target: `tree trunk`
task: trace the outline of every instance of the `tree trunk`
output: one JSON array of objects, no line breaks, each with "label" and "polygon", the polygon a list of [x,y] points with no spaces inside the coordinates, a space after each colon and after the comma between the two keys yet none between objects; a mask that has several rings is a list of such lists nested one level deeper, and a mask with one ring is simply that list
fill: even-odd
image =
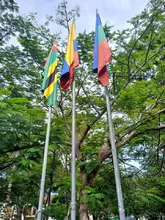
[{"label": "tree trunk", "polygon": [[88,195],[87,194],[85,191],[86,187],[85,189],[85,186],[81,192],[81,198],[82,200],[80,204],[80,220],[89,220],[88,210],[88,206],[83,202],[86,201]]},{"label": "tree trunk", "polygon": [[86,204],[81,203],[80,206],[80,220],[89,220],[88,212],[88,208]]},{"label": "tree trunk", "polygon": [[[86,170],[85,166],[82,166],[80,169],[81,178],[82,188],[80,193],[81,197],[80,206],[80,220],[89,220],[89,212],[88,207],[85,202],[86,201],[87,201],[88,194],[86,192],[86,187],[92,184],[94,180],[97,175],[100,165],[101,164],[97,164],[93,169],[89,176],[89,173],[87,178]],[[102,162],[103,158],[104,158],[108,151],[107,150],[107,146],[104,144],[99,153],[99,161]]]},{"label": "tree trunk", "polygon": [[81,176],[82,186],[83,184],[81,191],[80,196],[81,194],[80,209],[80,220],[89,220],[88,212],[88,208],[85,202],[87,198],[86,187],[88,184],[88,182],[86,172],[85,167],[81,167],[80,170]]}]

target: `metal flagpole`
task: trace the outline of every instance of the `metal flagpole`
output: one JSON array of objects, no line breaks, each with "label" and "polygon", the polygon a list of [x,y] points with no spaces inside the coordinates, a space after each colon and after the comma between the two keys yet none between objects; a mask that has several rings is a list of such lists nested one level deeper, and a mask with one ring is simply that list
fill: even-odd
[{"label": "metal flagpole", "polygon": [[75,79],[73,79],[72,86],[72,147],[71,164],[71,220],[76,220],[76,177],[75,175],[76,171],[75,167],[76,167],[75,153],[76,147],[76,134],[75,136],[76,131],[75,126],[76,128],[75,121]]},{"label": "metal flagpole", "polygon": [[45,183],[46,173],[47,161],[48,149],[49,141],[50,131],[51,115],[51,106],[49,106],[48,120],[47,124],[47,128],[46,139],[45,144],[44,157],[42,170],[42,174],[40,187],[40,191],[39,202],[38,209],[37,220],[41,220],[42,218],[42,208],[43,204],[44,190]]},{"label": "metal flagpole", "polygon": [[113,124],[111,111],[109,97],[108,93],[108,89],[106,85],[105,90],[106,102],[107,108],[108,120],[109,128],[109,132],[111,144],[113,160],[114,170],[115,174],[116,188],[118,201],[118,205],[120,220],[125,220],[125,213],[123,200],[121,184],[120,178],[119,167],[117,158],[117,154],[115,142],[115,137]]}]

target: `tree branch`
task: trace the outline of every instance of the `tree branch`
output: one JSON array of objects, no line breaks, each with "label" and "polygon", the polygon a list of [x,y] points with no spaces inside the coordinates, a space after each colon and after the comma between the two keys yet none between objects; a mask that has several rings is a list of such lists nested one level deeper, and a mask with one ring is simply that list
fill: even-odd
[{"label": "tree branch", "polygon": [[0,38],[0,41],[2,41],[5,37],[11,33],[11,30],[9,31],[4,35]]}]

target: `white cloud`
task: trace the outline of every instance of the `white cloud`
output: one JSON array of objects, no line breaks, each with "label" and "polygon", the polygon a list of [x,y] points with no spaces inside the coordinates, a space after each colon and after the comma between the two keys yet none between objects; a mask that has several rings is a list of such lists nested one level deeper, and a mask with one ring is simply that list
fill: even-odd
[{"label": "white cloud", "polygon": [[[103,25],[107,20],[111,24],[115,26],[115,29],[123,29],[127,27],[128,26],[127,21],[137,14],[140,13],[145,6],[147,4],[148,0],[114,0],[116,1],[106,0],[97,1],[95,0],[68,0],[68,4],[69,8],[73,8],[76,5],[80,5],[81,11],[81,17],[77,19],[76,23],[77,31],[77,32],[81,32],[85,30],[85,28],[88,32],[94,30],[95,26],[95,19],[96,7],[99,11],[100,15],[102,19],[102,21]],[[55,9],[57,6],[61,1],[60,0],[56,1],[52,0],[16,0],[18,4],[20,7],[20,13],[23,14],[27,14],[30,12],[37,12],[37,18],[39,23],[43,23],[45,21],[45,17],[47,14],[54,15],[55,15]],[[56,31],[55,27],[52,31]],[[58,32],[59,31],[59,27],[57,27]]]}]

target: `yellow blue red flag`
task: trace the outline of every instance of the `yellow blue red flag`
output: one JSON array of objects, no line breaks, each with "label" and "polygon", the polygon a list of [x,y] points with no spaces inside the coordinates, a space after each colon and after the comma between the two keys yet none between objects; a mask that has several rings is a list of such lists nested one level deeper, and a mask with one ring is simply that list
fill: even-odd
[{"label": "yellow blue red flag", "polygon": [[76,36],[75,25],[74,21],[73,21],[70,28],[69,38],[68,39],[67,49],[63,66],[61,75],[60,82],[61,87],[67,91],[69,88],[71,83],[74,78],[74,75],[75,69],[79,64],[78,52],[77,45]]}]

